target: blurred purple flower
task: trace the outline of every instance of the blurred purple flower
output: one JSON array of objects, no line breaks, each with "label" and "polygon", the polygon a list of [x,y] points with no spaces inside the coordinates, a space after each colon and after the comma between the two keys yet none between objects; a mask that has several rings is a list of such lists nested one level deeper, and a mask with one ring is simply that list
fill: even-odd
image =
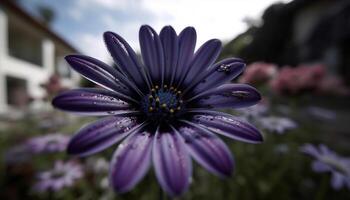
[{"label": "blurred purple flower", "polygon": [[246,119],[253,118],[255,119],[256,118],[260,117],[265,114],[267,113],[268,109],[269,108],[267,103],[259,103],[255,105],[247,108],[241,108],[236,110],[242,115],[239,117],[245,117]]},{"label": "blurred purple flower", "polygon": [[332,175],[331,182],[332,187],[337,190],[341,189],[343,187],[347,187],[350,191],[350,158],[341,157],[331,150],[326,146],[321,143],[318,147],[314,145],[310,144],[305,144],[300,148],[302,152],[311,156],[315,158],[312,164],[312,169],[316,172],[331,172]]},{"label": "blurred purple flower", "polygon": [[288,118],[284,117],[271,116],[267,117],[263,117],[259,119],[259,122],[260,124],[263,128],[275,133],[282,134],[291,129],[297,128],[297,124],[292,120]]},{"label": "blurred purple flower", "polygon": [[28,161],[32,158],[32,154],[30,151],[30,150],[27,145],[23,144],[21,144],[12,147],[6,151],[4,157],[6,164],[14,164],[23,163]]},{"label": "blurred purple flower", "polygon": [[37,154],[42,153],[48,153],[61,152],[66,150],[70,137],[59,133],[54,133],[56,134],[51,134],[34,137],[27,141],[27,145],[30,151]]},{"label": "blurred purple flower", "polygon": [[315,106],[308,106],[305,110],[310,114],[313,116],[317,117],[318,119],[327,120],[327,121],[331,120],[335,120],[337,116],[336,114],[337,113],[333,111],[328,109]]},{"label": "blurred purple flower", "polygon": [[83,177],[84,173],[83,168],[78,162],[74,161],[69,161],[64,163],[63,161],[59,160],[57,161],[56,161],[53,169],[39,173],[37,176],[37,183],[34,185],[33,190],[38,192],[53,191],[58,191],[66,187],[70,187],[74,185],[75,182],[79,179]]},{"label": "blurred purple flower", "polygon": [[188,26],[178,36],[171,26],[164,27],[159,35],[149,26],[145,25],[140,28],[139,35],[143,65],[139,60],[136,54],[125,40],[114,32],[105,32],[104,37],[106,45],[116,64],[115,69],[91,57],[79,55],[72,55],[65,57],[71,67],[88,79],[106,89],[86,88],[73,90],[62,93],[53,100],[53,105],[60,109],[76,113],[90,115],[108,116],[83,128],[73,137],[68,146],[68,153],[75,155],[84,156],[96,153],[105,149],[127,137],[119,146],[113,157],[110,170],[110,183],[117,192],[126,192],[132,189],[144,176],[153,162],[155,173],[162,188],[169,194],[173,196],[180,195],[188,189],[192,172],[191,156],[206,169],[222,177],[231,175],[234,167],[234,161],[229,149],[220,138],[213,134],[215,132],[230,138],[252,143],[260,143],[263,139],[259,131],[250,124],[236,119],[232,116],[224,113],[212,111],[213,108],[238,108],[250,106],[255,104],[262,98],[257,90],[248,85],[227,83],[242,72],[245,65],[241,59],[229,58],[214,64],[222,48],[220,40],[215,39],[209,40],[194,53],[196,41],[196,33],[194,28]]}]

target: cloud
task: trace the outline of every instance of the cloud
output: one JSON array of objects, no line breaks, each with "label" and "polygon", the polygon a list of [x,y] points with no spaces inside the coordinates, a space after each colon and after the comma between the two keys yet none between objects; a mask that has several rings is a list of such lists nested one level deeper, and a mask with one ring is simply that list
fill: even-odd
[{"label": "cloud", "polygon": [[[217,38],[224,41],[228,41],[247,29],[245,18],[255,19],[259,18],[264,9],[277,0],[248,0],[244,1],[232,0],[150,0],[78,0],[70,5],[68,14],[72,20],[61,24],[66,35],[80,49],[92,56],[100,58],[105,61],[109,61],[109,56],[103,44],[102,35],[104,31],[112,31],[117,33],[124,37],[136,51],[139,51],[138,33],[139,27],[143,24],[149,24],[158,31],[165,25],[172,25],[178,33],[187,26],[192,26],[196,28],[198,36],[197,48],[201,44],[210,39]],[[77,34],[79,38],[72,38],[76,36]]]},{"label": "cloud", "polygon": [[101,60],[108,63],[112,63],[112,60],[104,44],[103,40],[102,35],[82,34],[77,38],[79,40],[76,42],[80,44],[79,48],[82,49],[82,53],[86,54],[87,55]]},{"label": "cloud", "polygon": [[[232,38],[236,35],[242,32],[247,28],[243,20],[246,17],[259,18],[263,10],[277,0],[248,0],[244,1],[232,0],[219,0],[215,1],[209,0],[179,0],[175,1],[169,0],[158,1],[152,0],[143,0],[141,5],[151,12],[159,16],[157,22],[155,23],[158,29],[165,24],[171,24],[178,30],[180,30],[186,26],[190,25],[195,27],[198,32],[198,40],[200,44],[207,40],[213,38],[218,38],[222,40],[228,40]],[[166,18],[162,17],[164,16],[169,16]]]},{"label": "cloud", "polygon": [[96,6],[106,9],[113,10],[117,9],[118,10],[123,10],[128,9],[132,7],[136,7],[139,1],[140,0],[79,0],[77,1],[80,6],[81,7],[85,7],[96,8]]},{"label": "cloud", "polygon": [[68,8],[67,12],[70,17],[74,20],[77,21],[81,21],[83,16],[83,12],[80,11],[82,10],[76,9],[71,9],[73,8],[69,9]]}]

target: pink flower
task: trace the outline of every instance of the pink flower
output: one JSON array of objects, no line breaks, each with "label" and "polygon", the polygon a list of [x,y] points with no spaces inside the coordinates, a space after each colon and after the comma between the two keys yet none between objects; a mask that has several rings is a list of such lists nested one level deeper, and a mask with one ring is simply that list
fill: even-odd
[{"label": "pink flower", "polygon": [[321,94],[338,95],[349,95],[350,93],[349,88],[347,88],[344,84],[343,80],[339,77],[333,75],[329,75],[324,77],[318,86],[317,91],[317,93]]},{"label": "pink flower", "polygon": [[55,95],[68,89],[64,86],[63,86],[60,75],[54,74],[52,75],[51,75],[47,81],[41,85],[46,91],[46,97],[44,98],[49,98]]},{"label": "pink flower", "polygon": [[317,65],[300,65],[296,68],[295,69],[298,77],[297,81],[298,83],[299,89],[315,89],[320,83],[324,77],[326,73],[325,66],[324,66],[320,64],[315,64]]},{"label": "pink flower", "polygon": [[273,76],[277,74],[277,66],[273,64],[269,63],[260,62],[256,62],[247,66],[246,70],[242,76],[239,80],[240,83],[244,83],[257,84],[266,82],[270,80]]},{"label": "pink flower", "polygon": [[270,84],[271,88],[278,94],[296,94],[300,93],[304,91],[309,91],[316,90],[318,86],[324,78],[326,73],[324,65],[316,64],[318,65],[299,65],[298,67],[294,68],[289,67],[289,66],[282,68],[276,78],[271,81]]}]

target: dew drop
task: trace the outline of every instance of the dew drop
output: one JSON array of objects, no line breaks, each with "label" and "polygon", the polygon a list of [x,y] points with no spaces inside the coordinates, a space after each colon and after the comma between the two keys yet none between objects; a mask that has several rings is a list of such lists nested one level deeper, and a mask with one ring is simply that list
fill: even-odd
[{"label": "dew drop", "polygon": [[221,64],[217,70],[219,72],[229,72],[231,67],[230,65],[222,64],[222,66]]},{"label": "dew drop", "polygon": [[240,99],[249,97],[249,93],[245,91],[235,91],[230,94],[235,97],[240,98]]}]

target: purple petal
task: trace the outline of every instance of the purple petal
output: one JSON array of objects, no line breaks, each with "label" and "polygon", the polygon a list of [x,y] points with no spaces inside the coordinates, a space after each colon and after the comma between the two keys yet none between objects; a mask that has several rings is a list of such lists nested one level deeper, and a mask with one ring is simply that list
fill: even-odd
[{"label": "purple petal", "polygon": [[86,126],[80,129],[73,137],[69,143],[67,149],[68,153],[73,155],[84,156],[96,153],[103,150],[116,143],[132,132],[139,130],[140,126],[134,118],[119,117],[115,116],[112,116],[101,119]]},{"label": "purple petal", "polygon": [[104,36],[105,43],[114,60],[118,66],[119,67],[120,67],[122,72],[125,72],[128,76],[130,78],[140,87],[145,87],[148,83],[141,64],[140,63],[135,52],[134,51],[130,46],[122,37],[115,33],[111,32],[106,32],[105,31]]},{"label": "purple petal", "polygon": [[192,27],[186,27],[179,35],[179,50],[178,61],[176,69],[176,73],[174,75],[172,79],[172,82],[177,83],[185,76],[188,68],[189,68],[190,62],[192,59],[194,54],[194,50],[196,45],[196,32],[194,28]]},{"label": "purple petal", "polygon": [[153,161],[157,178],[162,188],[169,194],[173,196],[176,196],[181,194],[187,190],[189,185],[189,180],[192,173],[192,167],[190,159],[183,140],[178,134],[171,132],[157,132],[153,147]]},{"label": "purple petal", "polygon": [[[236,77],[242,72],[245,66],[245,65],[242,61],[242,60],[235,58],[229,58],[215,64],[214,66],[207,70],[203,77],[198,77],[194,82],[192,85],[196,85],[194,89],[193,88],[193,93],[198,94],[206,90],[214,88],[234,79]],[[200,82],[199,84],[197,83]]]},{"label": "purple petal", "polygon": [[158,35],[151,27],[147,25],[142,25],[139,32],[139,37],[141,52],[144,63],[148,69],[154,84],[161,84],[162,82],[162,78],[164,74],[164,55],[162,44]]},{"label": "purple petal", "polygon": [[324,144],[320,144],[319,147],[320,153],[324,155],[334,156],[336,157],[338,156],[325,145]]},{"label": "purple petal", "polygon": [[111,163],[110,173],[110,180],[111,184],[116,191],[121,193],[126,192],[132,189],[144,176],[148,170],[150,166],[151,162],[151,152],[152,148],[153,134],[148,132],[144,132],[140,133],[136,132],[130,136],[118,146],[118,148],[114,154],[113,159]]},{"label": "purple petal", "polygon": [[242,121],[228,114],[213,111],[212,114],[199,114],[193,116],[193,122],[197,123],[214,132],[236,140],[251,143],[261,143],[263,140],[262,134],[252,125],[247,122]]},{"label": "purple petal", "polygon": [[261,96],[258,91],[254,88],[248,85],[244,84],[225,84],[221,86],[204,93],[198,101],[197,104],[198,107],[211,108],[239,108],[251,106],[257,103],[261,100]]},{"label": "purple petal", "polygon": [[216,39],[212,39],[203,44],[197,51],[195,54],[193,59],[188,69],[187,70],[186,75],[183,81],[183,85],[189,85],[194,79],[194,78],[207,69],[213,64],[218,57],[221,51],[222,46],[220,41]]},{"label": "purple petal", "polygon": [[344,179],[343,175],[338,172],[334,172],[332,175],[331,182],[332,187],[337,190],[338,190],[342,188],[344,183]]},{"label": "purple petal", "polygon": [[316,172],[324,172],[331,171],[331,167],[328,165],[320,161],[317,160],[313,162],[312,165],[312,169]]},{"label": "purple petal", "polygon": [[320,156],[320,152],[318,150],[314,145],[310,144],[304,144],[304,145],[300,147],[300,151],[304,153],[314,157],[317,158]]},{"label": "purple petal", "polygon": [[124,78],[118,71],[104,63],[96,59],[87,56],[77,55],[70,55],[65,57],[66,61],[70,64],[73,69],[89,80],[109,90],[111,90],[127,95],[133,95],[134,93],[130,89],[129,85],[125,85],[125,81],[121,82]]},{"label": "purple petal", "polygon": [[349,190],[350,190],[350,177],[349,177],[345,180],[346,182],[346,184]]},{"label": "purple petal", "polygon": [[114,114],[118,111],[126,111],[130,109],[129,104],[121,100],[116,97],[115,93],[101,89],[93,88],[83,88],[81,89],[76,89],[67,91],[60,94],[53,99],[52,104],[57,108],[67,111],[87,114],[88,115],[110,115]]},{"label": "purple petal", "polygon": [[171,84],[170,79],[171,81],[171,77],[176,71],[177,64],[179,51],[178,50],[179,47],[178,38],[174,29],[170,26],[166,26],[161,30],[160,34],[160,38],[162,42],[163,45],[164,55],[165,66],[164,71],[165,69],[164,76],[164,84]]},{"label": "purple petal", "polygon": [[231,175],[234,169],[234,163],[232,155],[228,147],[224,143],[221,139],[216,136],[208,131],[198,126],[194,126],[193,123],[188,123],[193,125],[191,125],[180,128],[179,131],[181,135],[184,139],[191,155],[196,161],[209,171],[221,177],[226,177]]}]

